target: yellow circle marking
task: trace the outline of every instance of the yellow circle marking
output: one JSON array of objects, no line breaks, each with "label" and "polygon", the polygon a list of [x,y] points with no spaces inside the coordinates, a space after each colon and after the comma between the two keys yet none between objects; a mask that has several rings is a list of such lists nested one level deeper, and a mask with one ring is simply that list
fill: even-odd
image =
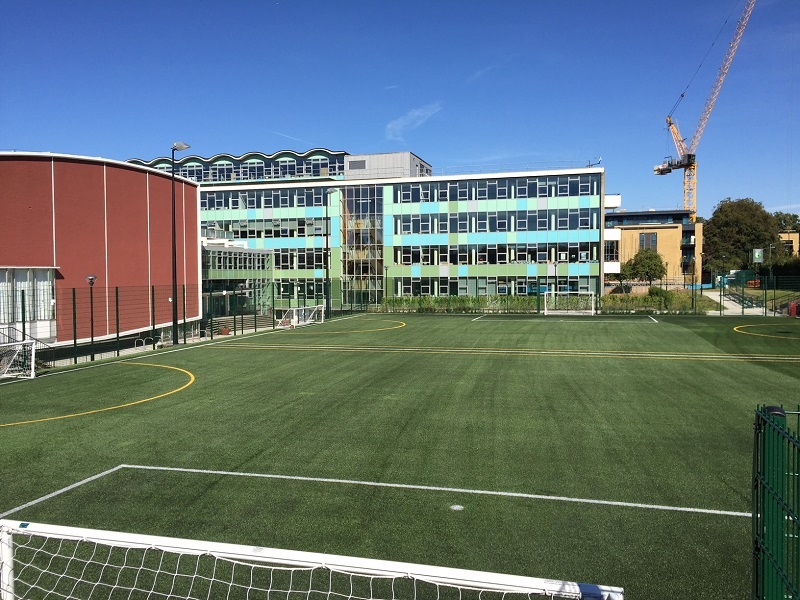
[{"label": "yellow circle marking", "polygon": [[784,324],[749,324],[747,325],[742,325],[734,327],[733,330],[738,333],[755,336],[779,339],[785,339],[798,340],[800,337],[796,336],[772,335],[774,334],[757,333],[743,330],[746,328],[755,327],[771,327],[784,326]]},{"label": "yellow circle marking", "polygon": [[179,388],[151,397],[119,405],[115,406],[76,413],[32,420],[9,423],[1,423],[0,427],[5,427],[37,423],[65,419],[79,417],[114,410],[125,408],[159,399],[181,391],[187,388],[194,383],[195,377],[191,372],[177,367],[163,365],[144,363],[125,362],[120,364],[139,366],[145,366],[169,369],[181,372],[185,374],[189,377],[189,381]]},{"label": "yellow circle marking", "polygon": [[407,324],[401,321],[387,320],[380,319],[375,321],[392,323],[396,323],[397,325],[391,327],[387,327],[368,329],[337,331],[301,331],[297,329],[289,330],[294,334],[311,334],[315,335],[334,334],[360,333],[365,332],[374,332],[392,330],[405,327]]}]

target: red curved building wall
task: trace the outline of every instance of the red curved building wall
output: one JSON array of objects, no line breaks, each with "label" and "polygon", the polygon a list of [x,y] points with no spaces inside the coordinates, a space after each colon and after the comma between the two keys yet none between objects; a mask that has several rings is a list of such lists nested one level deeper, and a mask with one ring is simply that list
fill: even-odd
[{"label": "red curved building wall", "polygon": [[[57,339],[61,341],[73,339],[73,319],[71,301],[64,307],[73,287],[82,300],[77,303],[78,339],[89,337],[87,274],[98,276],[93,289],[95,338],[116,333],[116,288],[120,296],[120,332],[147,330],[152,324],[151,290],[155,287],[155,324],[159,326],[171,323],[172,244],[171,177],[167,174],[129,164],[92,158],[14,153],[0,156],[0,191],[4,196],[0,210],[5,227],[0,240],[0,267],[56,267]],[[175,185],[177,269],[179,313],[183,317],[182,285],[186,284],[186,317],[189,321],[200,317],[200,252],[197,184],[177,178]]]}]

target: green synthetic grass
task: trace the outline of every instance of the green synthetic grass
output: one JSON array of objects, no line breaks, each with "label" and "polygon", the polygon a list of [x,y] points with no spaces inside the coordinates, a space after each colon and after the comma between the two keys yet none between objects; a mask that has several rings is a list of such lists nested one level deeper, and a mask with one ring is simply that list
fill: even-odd
[{"label": "green synthetic grass", "polygon": [[628,598],[747,598],[750,593],[750,519],[745,517],[470,493],[452,489],[541,495],[749,513],[753,414],[757,404],[794,404],[800,377],[800,322],[789,319],[660,317],[533,318],[457,316],[365,315],[301,329],[234,338],[174,352],[151,353],[134,360],[74,370],[0,387],[0,425],[88,413],[81,416],[0,427],[0,514],[121,464],[402,484],[451,490],[409,489],[340,483],[125,468],[15,512],[5,518],[369,557],[623,586]]}]

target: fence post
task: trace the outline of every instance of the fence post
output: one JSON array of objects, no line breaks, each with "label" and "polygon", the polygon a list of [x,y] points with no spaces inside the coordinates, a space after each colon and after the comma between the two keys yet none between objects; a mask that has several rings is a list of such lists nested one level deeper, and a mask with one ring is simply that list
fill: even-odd
[{"label": "fence post", "polygon": [[233,306],[233,335],[236,336],[237,334],[237,310],[238,296],[236,295],[234,289]]},{"label": "fence post", "polygon": [[182,297],[183,317],[182,321],[183,333],[183,344],[186,345],[186,286],[184,283],[182,286]]},{"label": "fence post", "polygon": [[78,363],[77,333],[77,319],[76,296],[76,289],[72,287],[72,298],[73,320],[73,346],[74,354],[73,359],[74,365]]},{"label": "fence post", "polygon": [[26,340],[26,321],[27,317],[26,312],[26,307],[25,290],[20,290],[21,304],[21,317],[22,341]]},{"label": "fence post", "polygon": [[253,297],[253,304],[254,326],[254,332],[257,332],[257,325],[258,307],[260,306],[259,302],[258,291],[258,286],[256,285],[252,291]]},{"label": "fence post", "polygon": [[116,353],[119,358],[120,355],[120,337],[119,314],[119,288],[115,286],[115,317],[116,339]]},{"label": "fence post", "polygon": [[155,286],[151,286],[151,329],[152,349],[155,350],[156,348],[156,341],[155,336],[156,332],[155,327],[155,318],[156,320],[155,311]]}]

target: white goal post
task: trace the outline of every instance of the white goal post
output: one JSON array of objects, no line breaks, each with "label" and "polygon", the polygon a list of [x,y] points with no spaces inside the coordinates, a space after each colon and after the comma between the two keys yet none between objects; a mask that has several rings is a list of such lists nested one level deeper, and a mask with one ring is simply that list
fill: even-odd
[{"label": "white goal post", "polygon": [[25,378],[33,378],[35,375],[35,340],[25,340],[25,341],[6,343],[0,344],[0,378],[10,377]]},{"label": "white goal post", "polygon": [[324,322],[325,314],[324,304],[312,306],[283,309],[283,312],[278,316],[282,309],[276,309],[276,327],[283,328],[293,329],[297,327]]},{"label": "white goal post", "polygon": [[547,315],[553,314],[596,315],[596,299],[595,292],[587,291],[549,291],[543,294],[544,302],[544,314]]},{"label": "white goal post", "polygon": [[517,600],[538,598],[624,600],[621,588],[351,557],[68,527],[0,520],[0,600],[47,597],[52,598],[271,598],[272,594],[295,600]]}]

